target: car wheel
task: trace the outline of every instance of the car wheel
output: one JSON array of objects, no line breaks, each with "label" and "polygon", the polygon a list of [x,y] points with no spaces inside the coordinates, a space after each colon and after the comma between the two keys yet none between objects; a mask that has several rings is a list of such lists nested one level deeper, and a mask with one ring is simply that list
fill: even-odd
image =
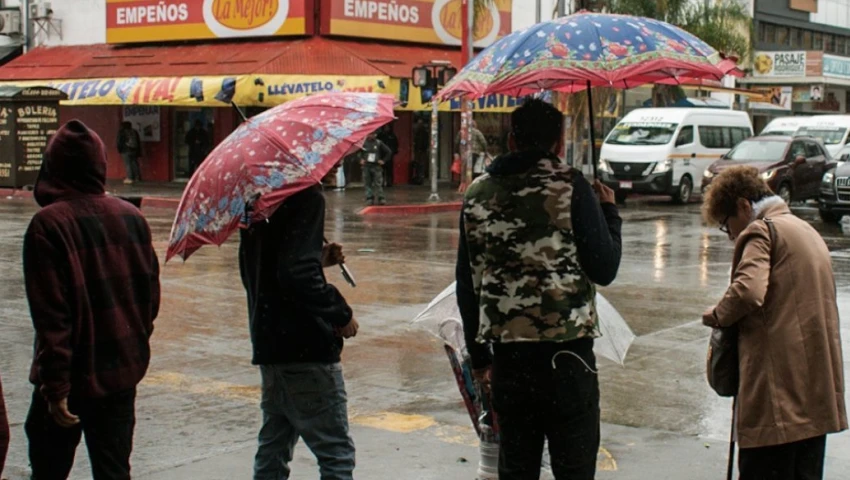
[{"label": "car wheel", "polygon": [[786,204],[790,205],[792,200],[792,191],[790,186],[787,182],[780,185],[777,194]]},{"label": "car wheel", "polygon": [[626,192],[621,190],[617,190],[616,192],[615,190],[615,200],[617,205],[624,205],[626,202],[627,194]]},{"label": "car wheel", "polygon": [[680,181],[680,184],[677,191],[673,197],[673,202],[677,204],[685,204],[689,202],[691,198],[693,191],[693,182],[689,175],[684,175]]},{"label": "car wheel", "polygon": [[841,219],[842,216],[830,211],[824,210],[819,210],[819,215],[822,221],[826,223],[838,223]]}]

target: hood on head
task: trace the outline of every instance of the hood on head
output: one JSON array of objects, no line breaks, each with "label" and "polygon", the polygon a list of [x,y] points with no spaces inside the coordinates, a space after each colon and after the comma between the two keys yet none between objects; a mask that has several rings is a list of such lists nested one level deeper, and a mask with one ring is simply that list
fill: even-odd
[{"label": "hood on head", "polygon": [[78,120],[71,120],[60,128],[48,143],[44,154],[42,166],[34,190],[34,196],[38,204],[44,207],[64,198],[70,198],[88,195],[101,195],[105,193],[105,188],[107,165],[105,146],[99,135]]}]

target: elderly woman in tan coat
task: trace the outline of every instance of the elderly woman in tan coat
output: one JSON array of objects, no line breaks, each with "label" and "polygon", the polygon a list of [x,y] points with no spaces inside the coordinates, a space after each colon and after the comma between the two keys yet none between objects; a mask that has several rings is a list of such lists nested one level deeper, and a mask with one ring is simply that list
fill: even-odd
[{"label": "elderly woman in tan coat", "polygon": [[[848,429],[844,398],[843,365],[835,284],[829,252],[822,238],[810,225],[794,216],[784,202],[772,192],[754,167],[733,167],[725,170],[714,180],[706,195],[703,208],[706,220],[719,226],[735,244],[731,284],[720,302],[703,315],[703,324],[713,327],[737,326],[740,376],[736,430],[740,448],[739,467],[741,480],[806,480],[823,478],[826,435]],[[773,238],[767,222],[775,226]]]}]

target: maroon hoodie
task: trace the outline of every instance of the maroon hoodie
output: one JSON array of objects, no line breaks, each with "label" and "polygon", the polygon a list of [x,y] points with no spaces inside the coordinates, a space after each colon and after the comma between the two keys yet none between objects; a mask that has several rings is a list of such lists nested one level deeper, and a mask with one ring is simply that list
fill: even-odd
[{"label": "maroon hoodie", "polygon": [[149,226],[137,208],[127,202],[105,194],[106,158],[104,144],[97,134],[76,119],[60,128],[48,144],[34,194],[42,210],[34,216],[25,236],[23,257],[26,290],[36,334],[35,353],[30,379],[48,400],[58,400],[73,395],[83,397],[100,397],[135,387],[145,374],[150,358],[149,340],[158,311],[160,295],[158,260],[152,246]]}]

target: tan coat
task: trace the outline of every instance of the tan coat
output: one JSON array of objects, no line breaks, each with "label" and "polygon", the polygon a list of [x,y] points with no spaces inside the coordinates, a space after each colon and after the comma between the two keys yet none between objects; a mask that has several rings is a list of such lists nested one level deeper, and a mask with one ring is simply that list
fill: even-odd
[{"label": "tan coat", "polygon": [[714,311],[721,326],[739,325],[740,380],[737,437],[742,449],[790,443],[848,429],[844,398],[843,365],[835,284],[830,255],[822,238],[810,225],[794,216],[783,203],[766,207],[759,217],[773,219],[776,231],[775,257],[771,263],[771,234],[764,221],[757,220],[744,230],[736,242],[731,285]]}]

